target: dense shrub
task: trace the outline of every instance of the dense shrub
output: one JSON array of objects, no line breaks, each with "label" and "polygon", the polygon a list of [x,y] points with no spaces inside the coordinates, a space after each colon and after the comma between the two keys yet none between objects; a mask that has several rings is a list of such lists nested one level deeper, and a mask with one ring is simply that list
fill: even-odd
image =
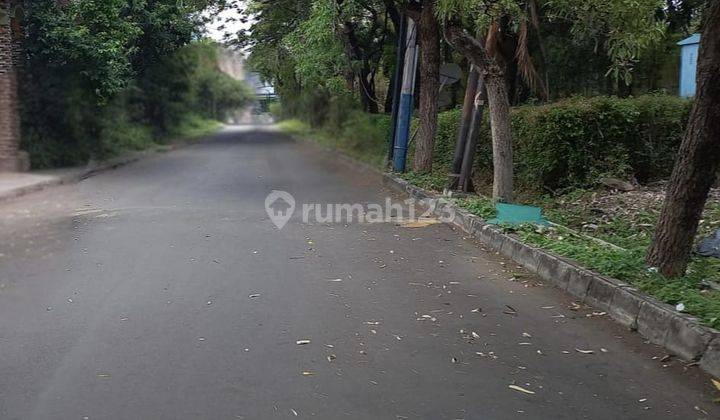
[{"label": "dense shrub", "polygon": [[621,99],[615,97],[575,98],[544,106],[534,107],[520,107],[513,112],[512,123],[516,155],[516,172],[519,185],[532,189],[558,189],[593,186],[601,176],[610,175],[628,178],[633,176],[643,183],[667,177],[673,165],[675,151],[678,147],[690,107],[689,101],[664,95],[649,95],[635,98]]},{"label": "dense shrub", "polygon": [[[512,110],[512,124],[515,152],[515,173],[519,188],[537,191],[555,191],[572,188],[593,186],[601,176],[609,175],[627,178],[634,177],[642,183],[666,178],[670,173],[690,109],[690,101],[667,95],[646,95],[624,99],[613,97],[574,98],[542,106],[522,106]],[[449,171],[452,160],[460,115],[458,109],[440,113],[434,160],[438,171]],[[478,150],[475,165],[476,178],[480,182],[492,180],[492,153],[488,119],[486,114],[479,133]]]}]

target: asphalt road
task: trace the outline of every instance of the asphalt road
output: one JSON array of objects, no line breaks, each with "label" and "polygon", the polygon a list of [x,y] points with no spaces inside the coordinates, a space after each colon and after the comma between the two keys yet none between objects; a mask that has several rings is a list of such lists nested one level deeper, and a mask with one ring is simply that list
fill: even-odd
[{"label": "asphalt road", "polygon": [[586,307],[575,308],[568,297],[443,224],[411,227],[388,223],[303,223],[298,212],[281,231],[270,222],[263,205],[271,190],[289,191],[299,203],[382,203],[390,193],[370,174],[358,173],[308,145],[296,144],[278,133],[235,127],[193,146],[149,158],[76,184],[58,187],[0,204],[0,419],[523,419],[720,418],[710,380],[695,367],[664,357],[666,353]]}]

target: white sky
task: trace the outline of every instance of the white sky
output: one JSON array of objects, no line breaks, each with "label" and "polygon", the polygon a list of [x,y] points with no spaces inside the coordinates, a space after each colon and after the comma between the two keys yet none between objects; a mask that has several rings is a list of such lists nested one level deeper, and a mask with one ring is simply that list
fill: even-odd
[{"label": "white sky", "polygon": [[[213,39],[219,42],[223,42],[225,34],[234,34],[243,29],[249,29],[251,22],[244,23],[240,22],[241,15],[233,8],[230,8],[215,16],[215,19],[210,23],[206,27],[209,36]],[[233,18],[237,19],[233,22],[228,22],[227,20]],[[220,30],[217,28],[224,25],[224,29]]]}]

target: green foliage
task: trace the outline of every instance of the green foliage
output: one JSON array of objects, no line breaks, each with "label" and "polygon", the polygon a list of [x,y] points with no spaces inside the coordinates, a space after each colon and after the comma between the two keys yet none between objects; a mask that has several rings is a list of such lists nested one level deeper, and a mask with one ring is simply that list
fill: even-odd
[{"label": "green foliage", "polygon": [[217,45],[204,41],[190,42],[202,28],[198,12],[217,2],[200,0],[183,2],[164,0],[149,2],[75,0],[64,6],[53,0],[27,2],[26,25],[26,59],[23,84],[23,101],[24,149],[29,151],[34,168],[82,164],[89,159],[103,159],[124,151],[144,148],[180,132],[193,131],[186,120],[200,117],[222,119],[229,110],[243,105],[250,95],[244,85],[219,72],[217,65]]},{"label": "green foliage", "polygon": [[343,44],[336,34],[335,29],[339,11],[335,0],[315,0],[313,4],[310,16],[299,25],[297,29],[285,36],[284,43],[294,59],[295,69],[299,82],[310,89],[323,87],[330,93],[344,93],[346,88],[343,76],[348,59],[345,54]]},{"label": "green foliage", "polygon": [[442,191],[445,186],[447,186],[448,178],[442,174],[437,172],[425,173],[417,173],[409,170],[408,172],[396,174],[412,184],[427,190],[436,191]]},{"label": "green foliage", "polygon": [[[597,1],[575,0],[544,0],[538,2],[545,15],[544,25],[569,25],[571,38],[564,41],[584,42],[591,41],[596,47],[601,46],[611,64],[607,72],[616,80],[622,80],[628,85],[632,78],[632,70],[641,53],[661,40],[664,35],[665,23],[657,18],[658,11],[665,7],[665,2],[661,0],[619,0]],[[533,18],[529,12],[528,2],[523,0],[438,0],[438,14],[443,20],[464,18],[467,25],[473,28],[473,32],[486,33],[492,22],[499,22],[501,18],[508,18],[518,29],[522,22],[527,22]]]},{"label": "green foliage", "polygon": [[91,93],[96,101],[102,102],[119,93],[129,82],[132,76],[130,57],[133,51],[133,43],[141,34],[140,26],[122,16],[127,12],[128,6],[126,0],[86,0],[69,2],[66,7],[59,7],[54,0],[27,1],[26,23],[29,36],[26,48],[32,65],[43,65],[50,72],[64,71],[69,73]]},{"label": "green foliage", "polygon": [[512,117],[512,122],[517,158],[515,164],[519,185],[536,190],[556,190],[592,186],[600,176],[610,175],[624,177],[634,176],[644,182],[660,179],[668,175],[674,160],[674,152],[679,145],[690,106],[689,101],[667,96],[654,95],[624,99],[612,97],[576,98],[540,107],[525,106],[516,110]]},{"label": "green foliage", "polygon": [[630,83],[633,68],[643,51],[660,41],[664,35],[665,23],[657,18],[657,12],[666,6],[663,0],[611,0],[596,2],[590,2],[582,0],[546,0],[545,5],[551,20],[566,20],[571,22],[571,32],[576,40],[591,40],[602,43],[606,52],[612,63],[608,72],[617,80],[623,80],[626,84]]},{"label": "green foliage", "polygon": [[[667,95],[656,94],[623,99],[615,97],[574,98],[542,106],[528,105],[514,108],[511,115],[515,154],[515,173],[518,186],[523,189],[538,192],[557,191],[594,186],[600,176],[634,177],[642,183],[666,178],[671,171],[676,151],[681,140],[691,105],[690,101]],[[451,168],[460,117],[458,109],[440,113],[434,154],[435,166],[441,173],[448,173]],[[480,130],[475,166],[476,179],[481,184],[492,179],[492,152],[487,111]]]},{"label": "green foliage", "polygon": [[390,121],[388,116],[368,114],[360,111],[352,111],[339,129],[335,127],[313,128],[303,121],[296,119],[283,120],[280,124],[281,129],[288,134],[309,138],[323,146],[340,150],[359,159],[379,167],[383,165],[387,150]]}]

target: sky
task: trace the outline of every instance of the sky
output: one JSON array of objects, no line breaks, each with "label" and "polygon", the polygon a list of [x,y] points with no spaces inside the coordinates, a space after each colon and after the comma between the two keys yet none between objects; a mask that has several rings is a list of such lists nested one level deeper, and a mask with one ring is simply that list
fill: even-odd
[{"label": "sky", "polygon": [[[213,39],[219,42],[222,42],[225,34],[228,33],[233,34],[242,29],[248,29],[251,23],[250,22],[244,23],[240,22],[241,15],[233,8],[230,8],[218,14],[212,22],[206,26],[209,36]],[[224,30],[219,30],[218,27],[225,25]],[[235,22],[229,22],[226,20],[234,18]]]}]

